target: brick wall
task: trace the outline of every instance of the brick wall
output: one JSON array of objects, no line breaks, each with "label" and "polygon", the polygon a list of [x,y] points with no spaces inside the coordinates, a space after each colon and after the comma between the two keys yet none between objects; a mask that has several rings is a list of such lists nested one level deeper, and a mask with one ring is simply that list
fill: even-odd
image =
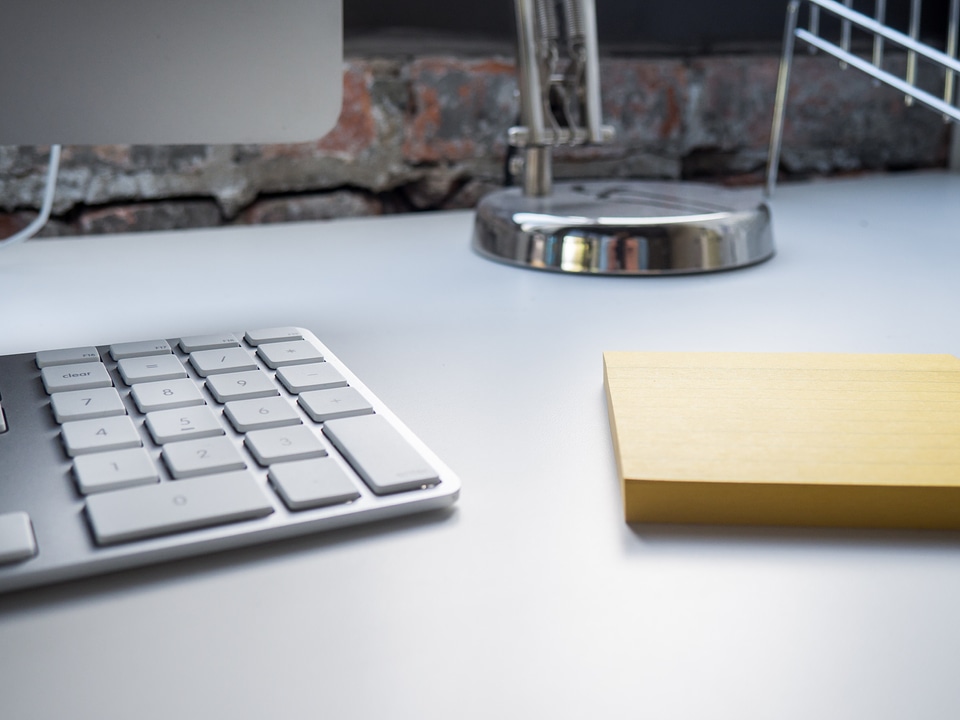
[{"label": "brick wall", "polygon": [[[344,103],[338,126],[319,142],[291,145],[193,146],[105,146],[64,148],[53,221],[44,232],[48,235],[77,234],[319,219],[423,210],[472,207],[481,196],[503,184],[506,132],[518,115],[513,58],[439,56],[408,58],[349,58],[344,65]],[[778,60],[773,54],[677,58],[609,58],[602,61],[604,117],[618,132],[615,144],[556,153],[556,176],[697,179],[740,184],[760,182],[770,129]],[[906,105],[898,94],[853,71],[840,71],[831,58],[796,54],[781,169],[783,178],[943,166],[948,155],[949,127],[935,113]],[[39,205],[44,181],[45,148],[0,146],[0,237],[28,223]]]}]

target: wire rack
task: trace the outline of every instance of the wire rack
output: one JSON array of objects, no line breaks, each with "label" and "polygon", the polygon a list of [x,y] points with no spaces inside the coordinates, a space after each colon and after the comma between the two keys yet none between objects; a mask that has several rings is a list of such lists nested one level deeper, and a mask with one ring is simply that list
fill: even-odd
[{"label": "wire rack", "polygon": [[[909,25],[906,34],[886,24],[887,0],[874,0],[874,11],[872,16],[853,9],[853,0],[791,0],[787,7],[783,48],[779,72],[766,176],[766,196],[772,196],[775,187],[780,158],[787,97],[796,39],[806,43],[813,52],[822,51],[838,59],[842,68],[854,68],[903,93],[907,104],[919,103],[942,114],[946,121],[960,122],[956,88],[960,66],[957,57],[960,22],[960,0],[950,0],[943,51],[920,40],[922,0],[910,0]],[[942,93],[934,93],[917,85],[919,63],[927,63],[941,71],[943,79]],[[890,46],[906,53],[905,71],[901,75],[891,71],[885,62],[886,52]],[[852,52],[855,31],[857,40],[865,38],[872,47],[868,57]],[[801,5],[808,5],[807,28],[799,27]],[[826,18],[831,26],[831,39],[826,38],[822,28]]]}]

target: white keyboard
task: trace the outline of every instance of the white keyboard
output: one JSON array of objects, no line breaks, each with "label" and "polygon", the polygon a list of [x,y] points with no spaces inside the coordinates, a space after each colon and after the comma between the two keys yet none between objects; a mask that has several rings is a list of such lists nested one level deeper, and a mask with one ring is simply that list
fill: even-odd
[{"label": "white keyboard", "polygon": [[459,496],[459,481],[312,333],[300,328],[280,328],[64,349],[0,357],[0,592],[447,506]]}]

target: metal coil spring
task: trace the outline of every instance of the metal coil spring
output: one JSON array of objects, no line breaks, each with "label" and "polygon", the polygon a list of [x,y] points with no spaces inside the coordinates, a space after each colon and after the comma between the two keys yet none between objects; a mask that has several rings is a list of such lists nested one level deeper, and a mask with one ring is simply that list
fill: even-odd
[{"label": "metal coil spring", "polygon": [[535,6],[536,10],[537,34],[539,38],[550,41],[557,40],[559,36],[559,30],[557,17],[555,0],[536,0]]}]

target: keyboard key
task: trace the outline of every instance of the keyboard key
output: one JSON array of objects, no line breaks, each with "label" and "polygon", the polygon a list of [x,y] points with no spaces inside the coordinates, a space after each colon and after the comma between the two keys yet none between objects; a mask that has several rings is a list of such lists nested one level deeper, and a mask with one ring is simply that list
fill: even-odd
[{"label": "keyboard key", "polygon": [[226,348],[222,349],[197,351],[190,354],[190,363],[203,378],[213,374],[258,369],[256,363],[247,351],[242,348]]},{"label": "keyboard key", "polygon": [[301,424],[301,417],[285,398],[279,397],[235,401],[227,403],[225,407],[225,415],[238,432],[247,432],[252,430]]},{"label": "keyboard key", "polygon": [[162,456],[173,477],[180,478],[245,469],[247,466],[243,456],[232,440],[224,436],[170,443],[163,446]]},{"label": "keyboard key", "polygon": [[30,518],[27,512],[18,512],[0,514],[0,565],[26,560],[37,555],[38,549]]},{"label": "keyboard key", "polygon": [[360,496],[353,481],[338,463],[330,457],[279,463],[271,466],[268,476],[270,482],[290,510],[299,510],[338,504],[354,500]]},{"label": "keyboard key", "polygon": [[66,364],[72,364],[88,362],[98,362],[101,360],[99,352],[95,346],[85,346],[81,347],[41,351],[36,353],[36,363],[39,368],[42,368]]},{"label": "keyboard key", "polygon": [[117,390],[111,387],[84,390],[60,392],[51,396],[51,406],[55,417],[58,423],[78,420],[122,415],[126,414],[126,409]]},{"label": "keyboard key", "polygon": [[158,470],[144,447],[114,451],[94,453],[77,457],[74,461],[74,475],[80,491],[84,495],[139,485],[159,482]]},{"label": "keyboard key", "polygon": [[86,362],[87,363],[69,364],[46,367],[41,370],[41,376],[47,393],[51,394],[62,391],[109,387],[113,385],[112,381],[104,365],[100,363]]},{"label": "keyboard key", "polygon": [[86,500],[86,509],[97,543],[103,545],[123,542],[267,516],[274,511],[268,496],[250,473],[241,471],[123,490],[91,496]]},{"label": "keyboard key", "polygon": [[202,350],[232,347],[238,347],[240,343],[236,336],[230,333],[223,334],[201,335],[180,338],[179,344],[182,350],[187,353]]},{"label": "keyboard key", "polygon": [[305,392],[299,395],[298,402],[301,406],[315,422],[323,422],[334,419],[373,413],[373,409],[360,393],[352,387],[337,388]]},{"label": "keyboard key", "polygon": [[245,371],[247,372],[215,374],[206,379],[205,383],[207,388],[218,402],[224,403],[231,400],[240,400],[279,395],[279,392],[272,378],[261,370]]},{"label": "keyboard key", "polygon": [[376,494],[380,495],[415,489],[425,485],[432,485],[438,483],[438,474],[402,436],[383,418],[377,415],[369,415],[330,421],[324,425],[323,432]]},{"label": "keyboard key", "polygon": [[154,355],[170,354],[172,349],[166,340],[153,340],[151,341],[144,341],[121,343],[110,345],[110,354],[114,360],[118,361],[122,359]]},{"label": "keyboard key", "polygon": [[219,418],[208,406],[198,406],[156,411],[147,414],[145,423],[151,435],[156,443],[161,445],[172,442],[223,435],[224,431]]},{"label": "keyboard key", "polygon": [[248,343],[253,346],[258,346],[262,344],[276,342],[302,339],[302,333],[297,328],[291,327],[277,327],[248,331],[245,334],[245,338]]},{"label": "keyboard key", "polygon": [[260,465],[268,466],[276,462],[283,462],[325,456],[327,452],[322,443],[310,429],[302,425],[289,427],[252,431],[245,436],[245,444]]},{"label": "keyboard key", "polygon": [[173,355],[132,357],[119,360],[117,367],[124,381],[128,385],[144,382],[167,380],[187,377],[187,372],[178,358]]},{"label": "keyboard key", "polygon": [[257,349],[257,353],[272,370],[282,366],[318,362],[324,359],[319,351],[309,342],[302,340],[287,342],[279,342],[260,345]]},{"label": "keyboard key", "polygon": [[148,413],[158,410],[203,405],[205,401],[201,392],[193,380],[187,378],[164,381],[140,383],[133,386],[131,394],[137,406],[141,412]]},{"label": "keyboard key", "polygon": [[61,425],[61,433],[67,453],[71,457],[93,452],[138,447],[142,444],[138,430],[129,416],[119,416],[67,422]]},{"label": "keyboard key", "polygon": [[331,364],[324,362],[282,367],[277,370],[277,377],[290,392],[296,394],[306,391],[348,386],[346,380]]}]

